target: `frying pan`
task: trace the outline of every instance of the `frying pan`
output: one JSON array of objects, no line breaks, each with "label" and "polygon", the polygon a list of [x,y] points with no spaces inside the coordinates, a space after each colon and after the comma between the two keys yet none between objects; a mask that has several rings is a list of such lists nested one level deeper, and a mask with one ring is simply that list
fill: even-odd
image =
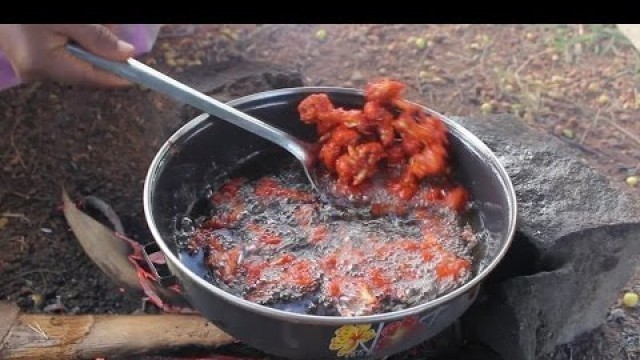
[{"label": "frying pan", "polygon": [[[159,249],[164,253],[169,271],[182,288],[184,297],[195,309],[229,334],[262,351],[291,359],[379,359],[410,348],[434,336],[458,319],[474,301],[483,280],[502,260],[510,245],[515,230],[517,211],[515,193],[507,173],[491,150],[474,135],[455,122],[432,110],[423,108],[427,112],[443,120],[449,129],[451,155],[458,180],[468,189],[473,200],[472,227],[489,235],[483,238],[476,257],[472,279],[460,287],[431,301],[398,311],[365,316],[341,317],[312,315],[289,312],[254,303],[225,292],[203,278],[201,269],[181,262],[175,234],[183,217],[190,214],[207,187],[221,176],[237,170],[243,160],[263,154],[272,154],[269,161],[283,161],[291,155],[269,142],[213,116],[204,113],[185,124],[165,142],[152,161],[145,180],[143,201],[146,220]],[[302,87],[263,92],[232,101],[228,104],[307,141],[315,141],[315,129],[299,121],[297,105],[311,93],[327,93],[335,105],[347,108],[362,107],[365,98],[360,90],[346,88]],[[255,171],[269,167],[269,162],[265,161]]]}]

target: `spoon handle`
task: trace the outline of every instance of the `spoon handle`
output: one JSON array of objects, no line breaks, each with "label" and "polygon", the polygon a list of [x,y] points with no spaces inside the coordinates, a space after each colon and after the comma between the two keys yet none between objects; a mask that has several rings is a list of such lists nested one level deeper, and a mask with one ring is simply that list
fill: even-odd
[{"label": "spoon handle", "polygon": [[281,146],[300,159],[305,157],[305,148],[298,139],[283,131],[206,95],[132,58],[122,62],[108,60],[90,53],[75,44],[67,44],[66,47],[69,52],[81,59],[89,62],[104,70],[122,77],[128,80],[164,94],[182,103],[188,104],[244,129]]}]

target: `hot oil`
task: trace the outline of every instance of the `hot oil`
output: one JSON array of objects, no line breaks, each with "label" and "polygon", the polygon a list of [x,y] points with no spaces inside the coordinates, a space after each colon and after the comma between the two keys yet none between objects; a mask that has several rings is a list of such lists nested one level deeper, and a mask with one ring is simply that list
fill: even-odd
[{"label": "hot oil", "polygon": [[[398,310],[433,299],[460,286],[472,277],[472,270],[465,271],[459,277],[453,276],[438,278],[436,268],[443,255],[436,252],[427,259],[416,246],[424,241],[425,233],[430,233],[447,252],[474,263],[474,256],[482,258],[482,251],[477,251],[478,237],[471,229],[467,217],[462,217],[447,208],[426,207],[427,217],[417,217],[413,212],[403,216],[389,214],[372,217],[370,206],[350,207],[337,207],[320,202],[310,187],[302,170],[296,162],[283,162],[281,156],[256,157],[212,185],[211,190],[217,190],[230,179],[244,178],[245,182],[238,188],[233,201],[215,205],[210,199],[202,199],[188,218],[184,219],[176,235],[183,263],[199,275],[228,292],[281,310],[322,315],[361,315]],[[205,245],[195,246],[189,242],[197,228],[207,219],[228,213],[234,206],[241,209],[238,219],[230,228],[211,230],[212,236],[225,239],[223,253],[238,248],[240,252],[238,268],[233,279],[222,279],[219,264],[205,264],[216,251]],[[304,196],[282,196],[268,197],[256,195],[256,187],[265,176],[275,179],[277,184]],[[277,263],[285,254],[307,265],[301,270],[292,262],[263,270],[256,281],[248,281],[249,267],[262,263]],[[397,201],[375,187],[366,194],[366,201]],[[287,280],[295,272],[306,273],[311,280],[303,285]],[[329,288],[335,279],[342,279],[340,296],[332,296]],[[336,263],[330,271],[326,267],[327,261],[333,255]]]}]

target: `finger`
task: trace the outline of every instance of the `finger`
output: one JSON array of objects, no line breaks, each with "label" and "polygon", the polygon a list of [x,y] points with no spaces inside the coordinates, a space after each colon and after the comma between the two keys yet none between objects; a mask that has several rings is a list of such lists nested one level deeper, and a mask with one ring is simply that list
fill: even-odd
[{"label": "finger", "polygon": [[77,42],[88,51],[110,60],[119,61],[124,61],[134,55],[134,46],[120,39],[110,30],[105,26],[97,24],[85,24],[79,25],[73,24],[71,25],[61,25],[61,31],[68,37]]},{"label": "finger", "polygon": [[49,74],[49,77],[61,82],[86,86],[111,87],[118,87],[131,86],[130,82],[122,78],[97,68],[91,64],[81,60],[70,54],[61,48],[59,52],[52,57],[50,69],[56,69],[55,72]]}]

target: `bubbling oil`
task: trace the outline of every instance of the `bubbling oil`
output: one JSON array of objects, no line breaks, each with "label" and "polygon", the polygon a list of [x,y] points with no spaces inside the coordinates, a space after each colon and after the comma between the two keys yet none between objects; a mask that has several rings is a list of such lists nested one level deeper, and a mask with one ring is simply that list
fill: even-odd
[{"label": "bubbling oil", "polygon": [[[352,316],[396,311],[434,299],[461,286],[473,276],[474,253],[479,238],[469,225],[468,214],[461,214],[444,206],[428,203],[421,199],[402,202],[375,186],[362,197],[369,205],[346,208],[321,202],[307,183],[303,172],[294,161],[281,167],[271,169],[267,175],[247,179],[228,177],[215,184],[197,213],[190,214],[179,222],[176,237],[183,263],[199,275],[227,292],[257,303],[288,311],[319,315]],[[394,213],[372,214],[373,203],[409,205],[409,211],[400,215]]]}]

